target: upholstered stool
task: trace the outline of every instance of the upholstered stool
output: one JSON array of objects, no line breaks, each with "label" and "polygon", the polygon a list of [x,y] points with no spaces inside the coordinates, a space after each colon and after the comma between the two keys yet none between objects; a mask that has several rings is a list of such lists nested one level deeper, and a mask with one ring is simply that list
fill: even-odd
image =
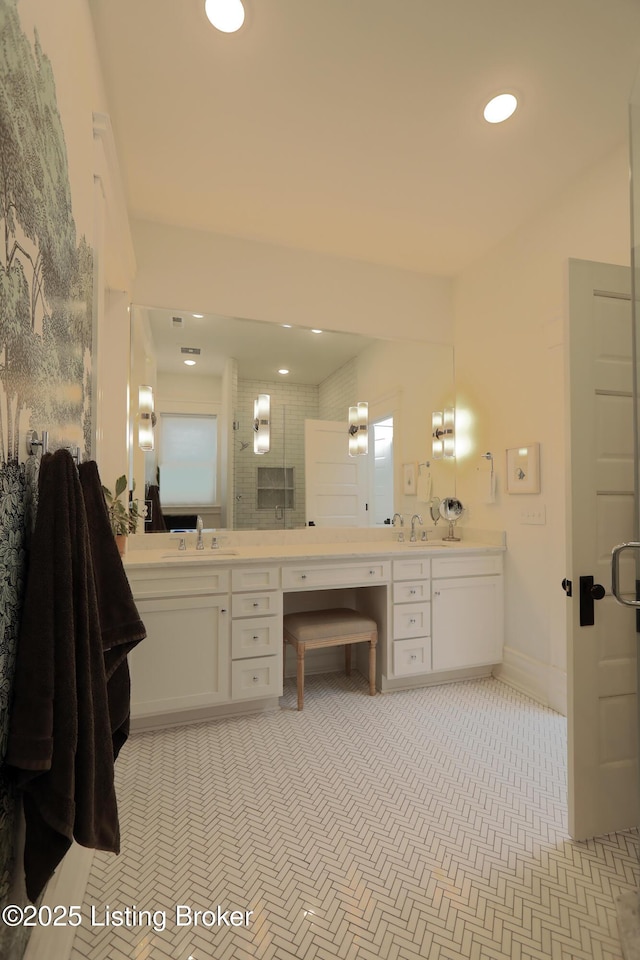
[{"label": "upholstered stool", "polygon": [[286,644],[290,643],[295,649],[297,654],[297,688],[298,710],[302,710],[304,701],[304,659],[306,650],[339,645],[345,645],[345,674],[350,675],[351,663],[351,643],[369,642],[369,681],[370,695],[375,695],[377,628],[376,622],[370,617],[348,608],[330,609],[287,614],[283,618],[284,651],[286,655]]}]

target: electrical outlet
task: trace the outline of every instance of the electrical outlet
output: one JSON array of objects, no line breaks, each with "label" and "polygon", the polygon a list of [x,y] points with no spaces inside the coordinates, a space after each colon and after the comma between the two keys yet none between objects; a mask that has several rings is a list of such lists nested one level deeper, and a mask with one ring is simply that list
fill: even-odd
[{"label": "electrical outlet", "polygon": [[522,507],[520,514],[520,524],[537,525],[546,525],[546,507],[543,505],[536,507]]}]

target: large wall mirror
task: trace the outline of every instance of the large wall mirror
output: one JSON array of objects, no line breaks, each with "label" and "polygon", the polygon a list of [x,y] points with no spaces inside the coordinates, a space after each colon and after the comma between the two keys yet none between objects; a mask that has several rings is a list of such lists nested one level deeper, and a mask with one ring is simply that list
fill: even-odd
[{"label": "large wall mirror", "polygon": [[[380,525],[397,512],[407,515],[426,509],[427,496],[450,496],[456,492],[453,462],[431,460],[431,412],[454,404],[453,348],[449,345],[410,341],[378,340],[358,335],[214,315],[195,315],[181,310],[134,305],[131,311],[130,428],[131,473],[138,498],[144,490],[153,507],[146,529],[191,529],[194,516],[201,515],[206,528],[217,529],[293,529],[309,525]],[[348,408],[361,400],[369,404],[369,453],[362,457],[348,458]],[[255,401],[269,396],[269,452],[254,453]],[[153,450],[148,448],[151,405],[153,409]]]}]

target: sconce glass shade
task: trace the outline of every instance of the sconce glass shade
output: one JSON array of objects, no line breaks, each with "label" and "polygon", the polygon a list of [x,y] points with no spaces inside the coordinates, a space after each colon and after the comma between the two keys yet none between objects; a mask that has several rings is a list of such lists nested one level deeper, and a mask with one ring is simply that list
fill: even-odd
[{"label": "sconce glass shade", "polygon": [[138,411],[139,415],[138,428],[138,444],[141,450],[146,451],[154,451],[154,413],[153,390],[151,386],[147,385],[139,385],[139,402]]},{"label": "sconce glass shade", "polygon": [[357,405],[349,407],[349,456],[366,455],[368,452],[368,402],[358,402]]},{"label": "sconce glass shade", "polygon": [[270,449],[270,395],[263,394],[258,396],[254,402],[254,453],[260,455],[268,453]]},{"label": "sconce glass shade", "polygon": [[445,458],[454,458],[455,454],[455,412],[453,408],[446,408],[443,412],[443,428],[444,432],[443,447],[443,454]]},{"label": "sconce glass shade", "polygon": [[450,459],[455,458],[455,412],[454,408],[446,408],[442,411],[436,411],[432,413],[432,459],[436,460],[445,458]]}]

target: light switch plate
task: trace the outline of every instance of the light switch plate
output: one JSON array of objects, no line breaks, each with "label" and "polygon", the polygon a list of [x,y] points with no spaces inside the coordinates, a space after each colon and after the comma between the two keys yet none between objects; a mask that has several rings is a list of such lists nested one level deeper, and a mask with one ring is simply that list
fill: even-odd
[{"label": "light switch plate", "polygon": [[537,525],[546,525],[546,507],[543,505],[539,506],[522,507],[520,515],[520,524]]}]

